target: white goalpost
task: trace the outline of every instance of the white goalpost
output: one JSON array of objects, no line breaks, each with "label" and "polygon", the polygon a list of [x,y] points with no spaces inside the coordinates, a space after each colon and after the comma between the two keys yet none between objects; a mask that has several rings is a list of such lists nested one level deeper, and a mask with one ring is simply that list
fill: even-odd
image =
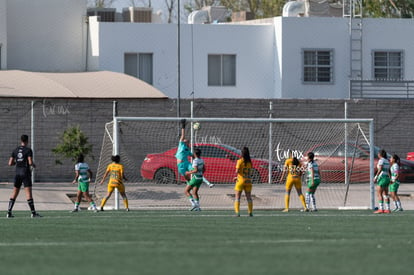
[{"label": "white goalpost", "polygon": [[[235,163],[243,146],[249,147],[252,155],[254,171],[253,175],[255,202],[255,208],[270,209],[281,207],[284,193],[284,183],[279,181],[284,162],[290,152],[304,162],[307,151],[314,152],[321,171],[322,182],[318,191],[322,205],[327,208],[374,208],[375,202],[373,178],[374,174],[374,134],[373,119],[283,119],[270,117],[268,118],[204,118],[187,117],[186,137],[191,140],[192,146],[200,148],[206,164],[206,178],[216,186],[211,189],[202,189],[202,199],[207,209],[231,209],[233,179],[235,175]],[[119,154],[129,180],[126,185],[128,198],[136,203],[135,209],[179,209],[187,207],[187,202],[182,192],[184,180],[177,173],[175,153],[179,138],[178,134],[181,117],[130,117],[114,116],[113,121],[106,125],[97,175],[97,181],[103,174],[106,167],[110,162],[111,155]],[[364,202],[359,206],[359,200],[353,199],[361,189],[365,194],[369,194]],[[97,197],[102,197],[105,189],[101,187],[96,190]],[[291,193],[292,208],[296,205],[294,192]],[[115,196],[114,208],[119,209],[119,199]],[[196,130],[192,127],[196,121],[201,127]],[[329,201],[324,201],[325,196]]]}]

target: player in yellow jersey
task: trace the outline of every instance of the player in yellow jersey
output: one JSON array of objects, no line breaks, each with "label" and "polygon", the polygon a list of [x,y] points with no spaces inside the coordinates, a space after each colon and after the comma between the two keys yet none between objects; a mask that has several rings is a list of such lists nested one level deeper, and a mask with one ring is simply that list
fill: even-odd
[{"label": "player in yellow jersey", "polygon": [[110,175],[108,184],[107,193],[103,199],[100,206],[100,210],[102,211],[104,210],[104,206],[112,194],[116,187],[117,188],[123,199],[124,204],[126,211],[129,211],[128,200],[125,192],[125,188],[122,180],[127,180],[124,173],[124,169],[123,165],[119,163],[120,161],[120,155],[115,155],[117,156],[112,156],[111,160],[114,161],[108,165],[105,173],[100,183],[102,185],[108,175]]},{"label": "player in yellow jersey", "polygon": [[283,212],[288,212],[289,210],[290,195],[293,185],[296,190],[303,207],[303,211],[308,211],[306,204],[304,195],[302,193],[302,185],[301,181],[302,171],[302,167],[299,160],[295,156],[294,158],[291,153],[290,156],[285,162],[282,174],[281,181],[285,180],[284,179],[287,173],[286,183],[285,206]]},{"label": "player in yellow jersey", "polygon": [[242,192],[244,191],[248,204],[248,212],[249,216],[253,217],[253,203],[251,194],[252,188],[251,171],[252,173],[252,164],[248,147],[244,147],[241,152],[242,156],[237,162],[236,166],[236,170],[237,174],[235,188],[234,187],[235,193],[235,197],[234,208],[236,217],[240,217],[240,200]]}]

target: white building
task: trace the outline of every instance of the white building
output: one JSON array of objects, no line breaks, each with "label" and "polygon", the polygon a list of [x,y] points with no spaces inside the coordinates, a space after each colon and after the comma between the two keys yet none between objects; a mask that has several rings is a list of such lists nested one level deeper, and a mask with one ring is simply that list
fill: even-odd
[{"label": "white building", "polygon": [[[228,24],[180,24],[179,28],[176,24],[137,23],[125,22],[100,22],[96,16],[86,19],[86,0],[0,0],[0,63],[3,70],[11,69],[46,72],[73,72],[105,70],[130,74],[145,80],[171,98],[195,96],[201,98],[319,98],[380,97],[409,97],[414,90],[410,86],[414,77],[414,24],[413,19],[355,19],[354,24],[350,18],[334,17],[278,17],[267,20]],[[179,29],[181,43],[177,42]]]}]

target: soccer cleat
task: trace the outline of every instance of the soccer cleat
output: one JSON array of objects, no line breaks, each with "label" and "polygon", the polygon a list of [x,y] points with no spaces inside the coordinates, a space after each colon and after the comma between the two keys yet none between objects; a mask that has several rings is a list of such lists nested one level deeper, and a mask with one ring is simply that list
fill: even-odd
[{"label": "soccer cleat", "polygon": [[188,210],[193,211],[198,211],[195,209],[199,208],[195,205],[194,205]]},{"label": "soccer cleat", "polygon": [[214,184],[209,184],[209,188],[213,188],[214,186]]},{"label": "soccer cleat", "polygon": [[101,206],[99,211],[104,211],[104,208],[102,207]]},{"label": "soccer cleat", "polygon": [[387,209],[388,210],[383,210],[383,213],[387,213],[387,214],[391,213],[391,211]]},{"label": "soccer cleat", "polygon": [[309,212],[309,209],[308,208],[304,208],[304,209],[299,210],[302,212]]},{"label": "soccer cleat", "polygon": [[200,207],[196,207],[194,210],[195,211],[201,211],[201,208]]},{"label": "soccer cleat", "polygon": [[127,213],[128,212],[131,210],[128,208],[125,209]]},{"label": "soccer cleat", "polygon": [[401,211],[400,208],[396,208],[392,210],[392,212],[396,212]]},{"label": "soccer cleat", "polygon": [[286,208],[281,211],[283,212],[289,212],[289,209]]},{"label": "soccer cleat", "polygon": [[312,212],[317,212],[319,210],[315,208],[310,210]]},{"label": "soccer cleat", "polygon": [[14,215],[12,215],[12,212],[8,212],[6,216],[8,218],[14,218]]},{"label": "soccer cleat", "polygon": [[241,214],[237,213],[233,216],[238,217],[240,217],[240,215]]},{"label": "soccer cleat", "polygon": [[38,218],[43,217],[41,215],[36,212],[31,214],[31,218]]},{"label": "soccer cleat", "polygon": [[372,213],[376,214],[380,214],[384,213],[384,210],[380,209],[379,209],[376,211]]},{"label": "soccer cleat", "polygon": [[79,212],[78,208],[74,208],[71,212],[73,213],[74,212]]},{"label": "soccer cleat", "polygon": [[253,217],[253,213],[249,213],[249,217]]}]

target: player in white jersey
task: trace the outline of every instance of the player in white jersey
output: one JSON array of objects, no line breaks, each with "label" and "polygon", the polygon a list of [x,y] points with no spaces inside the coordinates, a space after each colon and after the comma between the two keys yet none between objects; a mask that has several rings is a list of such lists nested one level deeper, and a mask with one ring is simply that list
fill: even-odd
[{"label": "player in white jersey", "polygon": [[307,155],[308,161],[306,168],[307,166],[307,185],[308,187],[305,198],[307,210],[308,209],[311,211],[317,211],[316,204],[315,193],[320,183],[320,176],[318,164],[315,162],[314,157],[314,153],[310,151]]},{"label": "player in white jersey", "polygon": [[72,183],[74,184],[78,183],[78,188],[77,195],[75,203],[74,208],[71,212],[77,212],[81,209],[79,208],[81,200],[83,194],[85,198],[90,204],[93,210],[97,212],[97,209],[95,203],[91,197],[89,193],[89,186],[90,180],[92,177],[92,173],[90,169],[88,164],[84,162],[84,157],[81,153],[78,157],[77,162],[75,166],[75,178]]},{"label": "player in white jersey", "polygon": [[[379,214],[382,213],[390,213],[390,199],[388,194],[390,181],[390,164],[387,158],[387,154],[385,150],[380,150],[378,153],[379,160],[377,164],[377,172],[373,181],[377,183],[377,193],[379,205],[378,210],[373,213]],[[385,206],[383,205],[385,200]]]},{"label": "player in white jersey", "polygon": [[201,154],[201,150],[197,148],[194,151],[194,155],[195,157],[192,162],[192,170],[186,172],[186,175],[191,176],[191,180],[188,182],[184,192],[190,202],[192,206],[190,211],[201,211],[198,192],[200,187],[203,182],[203,176],[205,169],[204,160],[200,158]]},{"label": "player in white jersey", "polygon": [[395,205],[395,209],[392,210],[394,211],[403,211],[403,210],[400,199],[397,193],[399,188],[400,183],[399,179],[399,175],[400,159],[398,155],[394,154],[390,159],[390,163],[391,167],[390,169],[391,177],[389,188],[390,195],[393,200]]}]

